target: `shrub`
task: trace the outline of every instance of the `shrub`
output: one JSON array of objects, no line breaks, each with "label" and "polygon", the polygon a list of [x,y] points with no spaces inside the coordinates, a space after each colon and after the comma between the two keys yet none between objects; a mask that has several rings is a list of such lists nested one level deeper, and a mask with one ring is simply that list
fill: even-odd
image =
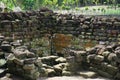
[{"label": "shrub", "polygon": [[101,12],[105,12],[106,11],[105,8],[101,8]]},{"label": "shrub", "polygon": [[64,10],[70,10],[70,7],[68,6],[64,6],[64,4],[61,8]]},{"label": "shrub", "polygon": [[93,7],[93,11],[96,11],[95,7],[94,9]]},{"label": "shrub", "polygon": [[85,7],[86,12],[88,10],[90,9],[87,7]]},{"label": "shrub", "polygon": [[120,8],[120,4],[118,4],[119,9]]}]

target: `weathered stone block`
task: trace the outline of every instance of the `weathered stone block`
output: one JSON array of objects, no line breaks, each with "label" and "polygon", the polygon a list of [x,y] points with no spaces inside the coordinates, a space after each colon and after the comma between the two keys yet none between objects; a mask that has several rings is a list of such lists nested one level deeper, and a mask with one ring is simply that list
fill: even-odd
[{"label": "weathered stone block", "polygon": [[61,76],[62,74],[62,69],[60,65],[58,65],[60,64],[56,65],[53,67],[56,73],[56,76]]},{"label": "weathered stone block", "polygon": [[35,65],[33,64],[25,64],[23,67],[24,70],[31,70],[35,69]]},{"label": "weathered stone block", "polygon": [[54,69],[46,69],[48,76],[48,77],[52,77],[55,76],[55,72]]},{"label": "weathered stone block", "polygon": [[96,55],[94,59],[95,61],[99,63],[100,62],[104,61],[104,56],[98,55]]},{"label": "weathered stone block", "polygon": [[114,76],[119,70],[118,69],[118,68],[111,65],[107,65],[107,67],[106,72]]},{"label": "weathered stone block", "polygon": [[108,63],[104,62],[102,62],[100,67],[101,67],[102,72],[103,71],[106,71]]},{"label": "weathered stone block", "polygon": [[39,58],[35,61],[35,65],[39,66],[38,67],[38,68],[42,67],[42,63],[40,58]]},{"label": "weathered stone block", "polygon": [[17,58],[16,58],[12,61],[15,61],[13,62],[17,64],[18,65],[22,65],[20,66],[24,65],[24,61]]},{"label": "weathered stone block", "polygon": [[110,53],[107,59],[109,59],[107,60],[111,62],[112,61],[116,61],[117,55],[114,53]]},{"label": "weathered stone block", "polygon": [[98,76],[99,75],[95,72],[89,71],[84,71],[86,72],[82,72],[78,73],[81,74],[79,75],[85,78],[97,78]]},{"label": "weathered stone block", "polygon": [[59,58],[57,57],[59,56],[48,56],[46,57],[42,57],[41,60],[42,62],[48,65],[54,65],[55,63],[55,59]]},{"label": "weathered stone block", "polygon": [[60,57],[55,60],[57,63],[65,63],[66,62],[66,58]]},{"label": "weathered stone block", "polygon": [[63,71],[62,74],[62,76],[72,76],[72,73],[68,71]]},{"label": "weathered stone block", "polygon": [[7,52],[11,52],[12,46],[9,44],[2,44],[1,46],[2,50]]},{"label": "weathered stone block", "polygon": [[34,64],[36,62],[36,58],[27,58],[29,59],[24,59],[24,64]]},{"label": "weathered stone block", "polygon": [[102,54],[105,58],[106,59],[110,53],[109,51],[104,51]]},{"label": "weathered stone block", "polygon": [[97,54],[91,54],[87,56],[87,60],[89,63],[94,61],[94,59],[96,55]]},{"label": "weathered stone block", "polygon": [[103,71],[99,70],[98,71],[97,70],[98,74],[104,77],[112,79],[113,77],[113,75],[111,75]]},{"label": "weathered stone block", "polygon": [[115,75],[114,79],[115,77],[115,80],[119,80],[120,78],[120,73],[119,72]]}]

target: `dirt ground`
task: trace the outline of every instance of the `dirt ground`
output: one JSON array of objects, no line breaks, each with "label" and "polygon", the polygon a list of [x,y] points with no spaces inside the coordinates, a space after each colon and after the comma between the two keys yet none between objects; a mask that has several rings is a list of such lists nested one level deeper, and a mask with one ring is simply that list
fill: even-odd
[{"label": "dirt ground", "polygon": [[[92,79],[88,78],[88,79],[78,76],[72,76],[70,77],[64,76],[60,77],[54,77],[44,78],[40,78],[37,80],[109,80],[111,79],[101,78],[96,78]],[[24,80],[22,78],[14,77],[14,79],[12,80]]]}]

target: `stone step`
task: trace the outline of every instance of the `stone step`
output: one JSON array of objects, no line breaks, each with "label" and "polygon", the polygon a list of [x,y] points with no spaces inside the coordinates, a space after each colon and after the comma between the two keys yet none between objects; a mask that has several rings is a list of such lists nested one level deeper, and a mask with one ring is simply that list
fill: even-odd
[{"label": "stone step", "polygon": [[82,71],[77,73],[79,74],[79,75],[85,78],[97,78],[98,76],[99,75],[95,72],[91,71]]}]

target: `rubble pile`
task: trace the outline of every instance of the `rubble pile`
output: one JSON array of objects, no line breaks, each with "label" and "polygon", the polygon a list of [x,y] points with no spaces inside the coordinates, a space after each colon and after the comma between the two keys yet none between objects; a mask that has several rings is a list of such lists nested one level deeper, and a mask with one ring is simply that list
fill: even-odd
[{"label": "rubble pile", "polygon": [[5,78],[5,79],[12,80],[11,76],[6,76],[4,75],[7,75],[9,73],[11,75],[11,74],[19,76],[26,80],[36,80],[40,77],[49,77],[58,76],[62,76],[66,75],[67,76],[72,75],[72,73],[70,69],[67,69],[70,67],[69,63],[68,63],[66,58],[58,56],[54,56],[54,55],[43,57],[39,57],[38,54],[35,53],[30,51],[28,48],[28,46],[24,46],[24,44],[22,47],[21,43],[13,41],[7,41],[5,37],[4,36],[0,36],[1,43],[0,48],[1,52],[0,53],[0,76],[3,78],[0,78],[1,80]]},{"label": "rubble pile", "polygon": [[67,59],[63,57],[55,56],[49,56],[45,57],[42,57],[40,58],[43,63],[44,64],[42,64],[47,76],[49,77],[58,76],[69,76],[73,74],[69,68],[71,67],[69,62],[67,62]]},{"label": "rubble pile", "polygon": [[16,41],[7,41],[5,37],[4,36],[0,36],[0,42],[1,40],[0,47],[0,52],[1,50],[0,54],[1,52],[0,57],[0,73],[1,77],[5,75],[7,74],[5,73],[12,73],[12,74],[21,76],[25,78],[26,79],[32,80],[36,80],[39,76],[40,74],[38,69],[40,69],[42,65],[41,62],[42,64],[41,60],[40,60],[37,58],[35,53],[29,51],[26,46],[21,46],[21,43],[20,43]]},{"label": "rubble pile", "polygon": [[[70,56],[73,56],[74,62],[74,64],[71,64],[75,66],[71,69],[76,69],[75,73],[76,72],[79,71],[81,72],[78,74],[85,76],[89,76],[82,72],[81,71],[88,70],[93,71],[97,73],[101,76],[112,79],[117,80],[119,80],[120,78],[120,45],[118,44],[111,44],[107,45],[96,45],[95,47],[84,50],[86,51],[80,50],[72,50],[69,52]],[[75,65],[76,64],[78,65]]]},{"label": "rubble pile", "polygon": [[[82,75],[86,77],[96,77],[97,74],[96,73],[100,74],[99,75],[109,78],[118,80],[119,79],[120,79],[120,57],[120,46],[119,44],[105,45],[98,45],[92,48],[84,50],[70,50],[67,54],[63,55],[66,57],[63,57],[52,55],[44,57],[40,57],[35,53],[30,51],[27,46],[21,46],[21,43],[20,43],[13,41],[7,41],[4,36],[0,36],[1,43],[0,50],[1,48],[0,57],[0,76],[2,77],[1,79],[7,78],[9,79],[13,79],[9,76],[10,77],[4,76],[8,73],[20,76],[27,80],[35,80],[39,78],[40,77],[44,77],[63,76],[71,76],[77,74],[77,76],[79,71],[81,73],[79,73],[82,77]],[[83,70],[91,70],[95,72],[97,72],[95,73],[91,72],[90,71],[91,75],[86,74],[80,71]]]},{"label": "rubble pile", "polygon": [[40,73],[39,72],[39,68],[41,68],[42,64],[41,66],[41,61],[38,59],[37,58],[35,55],[35,53],[29,52],[27,48],[24,46],[20,46],[22,47],[18,47],[13,50],[13,53],[9,54],[7,58],[7,62],[9,71],[14,74],[24,77],[24,79],[35,80],[38,78],[39,78]]},{"label": "rubble pile", "polygon": [[106,45],[108,46],[104,45],[100,45],[96,46],[88,51],[87,58],[88,63],[90,66],[90,70],[96,71],[98,73],[102,76],[107,77],[112,79],[116,79],[116,80],[120,79],[120,59],[119,55],[120,57],[120,51],[119,53],[120,47],[119,49],[120,45],[116,44],[111,44],[113,45]]}]

